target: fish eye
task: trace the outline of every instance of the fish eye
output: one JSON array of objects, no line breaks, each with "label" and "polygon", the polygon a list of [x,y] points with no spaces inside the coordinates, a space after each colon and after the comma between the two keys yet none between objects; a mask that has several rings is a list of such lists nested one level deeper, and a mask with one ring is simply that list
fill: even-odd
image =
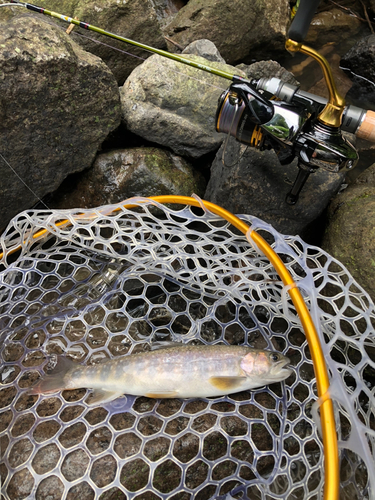
[{"label": "fish eye", "polygon": [[272,353],[270,356],[271,361],[276,362],[280,360],[280,355],[275,353]]}]

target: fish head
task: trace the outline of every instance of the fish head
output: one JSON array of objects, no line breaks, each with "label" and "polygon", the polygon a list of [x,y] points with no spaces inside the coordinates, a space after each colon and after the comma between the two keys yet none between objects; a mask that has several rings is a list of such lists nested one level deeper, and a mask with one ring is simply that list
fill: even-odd
[{"label": "fish head", "polygon": [[283,380],[290,376],[293,370],[290,366],[290,359],[282,354],[276,351],[272,351],[267,354],[270,364],[270,376],[275,377],[276,380],[279,381]]},{"label": "fish head", "polygon": [[241,362],[241,367],[247,376],[256,379],[262,380],[266,383],[271,383],[280,381],[286,379],[293,371],[290,367],[290,359],[279,352],[262,350],[254,350],[246,355]]}]

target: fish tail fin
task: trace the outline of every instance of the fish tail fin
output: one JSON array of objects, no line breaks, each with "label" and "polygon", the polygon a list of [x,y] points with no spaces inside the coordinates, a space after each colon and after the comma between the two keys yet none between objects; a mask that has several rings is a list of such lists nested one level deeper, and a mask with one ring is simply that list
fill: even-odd
[{"label": "fish tail fin", "polygon": [[57,391],[62,390],[66,388],[66,384],[65,377],[71,369],[77,366],[73,361],[66,357],[62,356],[58,356],[56,364],[52,371],[48,372],[35,386],[30,389],[29,394],[43,394]]}]

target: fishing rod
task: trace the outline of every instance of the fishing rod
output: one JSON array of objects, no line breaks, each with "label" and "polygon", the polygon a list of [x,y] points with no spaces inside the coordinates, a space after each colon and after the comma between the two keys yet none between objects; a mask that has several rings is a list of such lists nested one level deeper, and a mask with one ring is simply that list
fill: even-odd
[{"label": "fishing rod", "polygon": [[[345,106],[345,102],[336,90],[329,64],[316,52],[303,44],[309,25],[320,0],[301,0],[300,5],[289,31],[286,46],[289,51],[295,52],[299,51],[309,55],[318,61],[323,71],[329,93],[328,100],[300,91],[298,87],[287,84],[276,78],[254,80],[249,80],[228,72],[222,71],[181,56],[148,46],[109,32],[86,23],[31,4],[10,0],[12,5],[25,7],[34,12],[50,16],[80,27],[118,40],[232,81],[232,85],[220,96],[216,116],[216,130],[231,135],[241,142],[253,145],[261,149],[271,147],[278,155],[281,164],[290,163],[294,158],[298,159],[299,172],[287,200],[290,204],[296,203],[299,194],[309,175],[320,168],[332,172],[353,168],[358,158],[356,150],[341,134],[341,130],[347,130],[359,136],[375,142],[375,113],[351,106]],[[320,413],[322,422],[325,457],[325,476],[324,499],[337,500],[339,491],[339,474],[338,449],[333,406],[329,394],[329,375],[323,363],[317,378],[321,383],[318,387],[318,394],[321,399]],[[312,357],[316,359],[316,350],[312,349]],[[298,288],[293,286],[292,293],[297,292]],[[271,99],[277,97],[277,102]]]},{"label": "fishing rod", "polygon": [[17,0],[9,0],[10,3],[16,5],[24,7],[29,10],[36,13],[43,14],[80,27],[81,28],[95,32],[134,46],[170,59],[193,67],[215,75],[233,81],[246,81],[246,79],[240,76],[224,71],[215,68],[192,60],[188,58],[160,49],[155,48],[113,33],[79,20],[29,3],[20,2]]},{"label": "fishing rod", "polygon": [[298,197],[310,174],[321,168],[330,172],[337,172],[354,168],[358,159],[357,152],[350,142],[342,136],[342,130],[352,133],[367,140],[375,142],[375,113],[353,106],[345,106],[345,102],[336,89],[331,69],[324,57],[302,43],[305,37],[320,0],[302,0],[288,32],[286,47],[289,52],[301,52],[314,58],[321,66],[329,94],[329,100],[299,90],[296,86],[287,84],[276,78],[247,79],[233,73],[221,70],[183,56],[152,47],[110,32],[80,20],[35,5],[14,0],[9,0],[11,5],[23,7],[33,12],[46,15],[68,23],[109,37],[231,81],[231,85],[219,98],[216,116],[216,130],[233,136],[240,142],[262,149],[273,149],[282,165],[298,159],[298,174],[291,189],[286,198],[287,203],[293,205],[298,201]]}]

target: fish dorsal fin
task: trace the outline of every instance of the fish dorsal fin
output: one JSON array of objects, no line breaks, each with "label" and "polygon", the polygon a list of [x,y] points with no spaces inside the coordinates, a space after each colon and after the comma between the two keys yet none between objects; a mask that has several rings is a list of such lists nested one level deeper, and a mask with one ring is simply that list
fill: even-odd
[{"label": "fish dorsal fin", "polygon": [[158,392],[150,393],[152,392],[145,394],[146,397],[158,399],[173,398],[179,397],[178,396],[178,391],[156,391]]},{"label": "fish dorsal fin", "polygon": [[215,387],[220,390],[224,390],[225,391],[240,388],[247,377],[243,376],[214,376],[209,378],[209,382]]},{"label": "fish dorsal fin", "polygon": [[113,400],[124,394],[122,392],[118,393],[120,392],[111,391],[103,389],[98,389],[98,388],[93,390],[92,395],[90,395],[86,401],[89,407],[90,406],[94,406],[106,403]]}]

